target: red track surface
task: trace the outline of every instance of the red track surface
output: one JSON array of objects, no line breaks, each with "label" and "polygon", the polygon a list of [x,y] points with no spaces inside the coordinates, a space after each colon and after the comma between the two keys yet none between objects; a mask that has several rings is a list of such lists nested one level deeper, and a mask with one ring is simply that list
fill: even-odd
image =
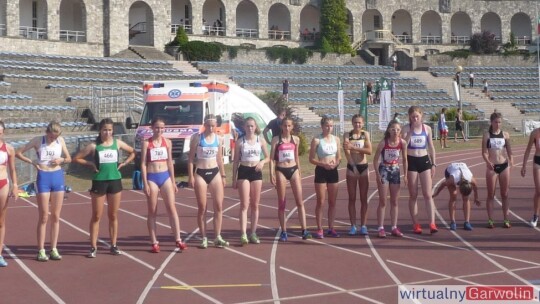
[{"label": "red track surface", "polygon": [[[239,246],[238,197],[234,189],[227,187],[224,208],[223,235],[232,245],[226,249],[197,249],[199,243],[196,219],[196,203],[192,189],[181,189],[176,196],[183,234],[190,248],[182,253],[176,253],[164,207],[160,206],[158,233],[162,251],[158,254],[151,254],[145,219],[146,207],[144,194],[136,191],[124,190],[119,218],[119,246],[126,254],[114,257],[108,253],[108,233],[106,216],[102,219],[100,233],[103,238],[96,259],[85,258],[89,248],[88,224],[90,215],[90,200],[87,193],[69,193],[63,206],[59,249],[64,258],[58,262],[41,263],[36,261],[35,233],[37,216],[35,198],[12,201],[8,210],[5,257],[10,266],[0,269],[2,288],[0,303],[306,303],[397,303],[398,284],[448,285],[499,284],[534,285],[540,280],[539,229],[526,225],[532,214],[533,184],[531,170],[525,179],[518,174],[525,147],[514,147],[515,163],[511,176],[510,205],[513,228],[501,229],[502,215],[499,203],[495,205],[496,229],[486,229],[484,164],[479,149],[437,153],[438,166],[434,186],[442,180],[445,165],[453,161],[465,161],[478,179],[482,207],[472,207],[471,221],[475,229],[470,232],[461,229],[463,215],[459,200],[457,204],[458,231],[453,232],[448,229],[447,190],[436,199],[439,234],[413,235],[407,204],[408,191],[402,186],[398,223],[406,237],[380,239],[375,235],[378,195],[372,173],[369,194],[369,236],[348,236],[347,194],[345,183],[340,184],[336,224],[342,237],[304,241],[299,237],[298,220],[291,193],[288,197],[289,232],[293,234],[287,243],[277,243],[276,191],[268,183],[263,186],[259,234],[262,244],[243,247]],[[308,176],[302,181],[310,231],[314,231],[315,220],[313,215],[315,204],[313,177]],[[425,228],[427,223],[423,200],[419,199],[419,214]],[[209,223],[209,239],[213,238],[213,226]],[[387,208],[386,225],[390,221]],[[339,173],[344,178],[343,168]]]}]

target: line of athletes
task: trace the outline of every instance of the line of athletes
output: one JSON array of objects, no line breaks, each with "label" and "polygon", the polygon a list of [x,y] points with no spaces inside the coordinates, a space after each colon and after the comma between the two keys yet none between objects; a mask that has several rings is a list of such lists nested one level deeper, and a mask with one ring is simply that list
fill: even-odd
[{"label": "line of athletes", "polygon": [[[245,134],[236,141],[233,166],[232,187],[238,190],[241,204],[239,212],[241,245],[260,243],[257,231],[263,168],[270,161],[270,178],[277,191],[280,241],[288,241],[285,213],[287,181],[292,188],[304,239],[323,238],[322,210],[328,194],[328,229],[325,236],[340,237],[334,226],[338,181],[337,170],[341,162],[340,139],[332,134],[334,121],[325,117],[321,121],[322,134],[312,139],[309,160],[316,166],[314,179],[317,201],[315,210],[317,229],[313,236],[307,229],[301,182],[301,174],[298,152],[299,137],[292,135],[293,121],[282,112],[267,128],[278,127],[271,141],[271,153],[267,152],[266,141],[267,129],[261,137],[255,119],[247,118],[244,124]],[[402,129],[400,123],[394,120],[390,122],[383,138],[377,146],[373,161],[379,194],[379,205],[377,211],[377,236],[386,237],[384,222],[387,192],[390,196],[391,234],[399,238],[403,235],[397,226],[398,200],[401,181],[400,160],[402,164],[404,182],[409,189],[409,209],[413,223],[413,232],[421,235],[422,231],[417,215],[418,184],[420,184],[429,221],[429,233],[437,233],[433,198],[446,187],[449,191],[450,229],[456,230],[455,203],[458,189],[462,196],[465,221],[463,229],[471,231],[469,194],[474,190],[474,202],[479,205],[477,183],[465,163],[451,163],[445,171],[445,180],[432,195],[432,181],[436,168],[436,157],[432,139],[431,128],[422,122],[423,111],[414,106],[409,109],[409,124]],[[14,157],[37,167],[38,213],[37,237],[39,261],[58,260],[62,258],[57,249],[60,213],[64,194],[64,173],[61,166],[72,161],[62,136],[58,122],[50,122],[44,136],[36,137],[17,151],[3,140],[4,124],[0,121],[0,249],[4,246],[6,212],[10,194],[17,198],[19,192]],[[111,254],[118,255],[122,253],[117,246],[118,224],[117,214],[120,204],[122,187],[120,169],[135,158],[134,149],[121,140],[113,138],[113,120],[104,118],[99,125],[99,134],[95,141],[76,154],[73,161],[90,168],[94,173],[90,190],[92,207],[90,226],[91,248],[87,257],[96,258],[99,223],[107,200]],[[200,248],[208,248],[206,224],[207,192],[211,194],[213,201],[214,246],[222,248],[230,244],[221,237],[222,208],[226,179],[222,156],[223,139],[214,132],[217,123],[215,115],[207,115],[204,132],[194,136],[191,141],[188,172],[188,183],[195,191],[198,208],[197,220],[201,236]],[[163,137],[164,121],[157,117],[152,122],[153,137],[143,142],[141,168],[148,209],[147,225],[151,241],[151,252],[158,253],[160,249],[156,234],[157,195],[161,194],[170,219],[171,227],[179,252],[187,248],[180,235],[180,226],[175,204],[175,194],[178,190],[175,182],[170,140]],[[343,147],[347,162],[347,188],[349,195],[348,207],[351,225],[348,235],[367,235],[367,193],[369,184],[367,155],[372,153],[369,133],[363,130],[364,119],[356,114],[352,119],[353,129],[343,135]],[[508,198],[509,172],[513,164],[509,135],[501,129],[502,117],[500,113],[492,113],[490,129],[484,133],[482,141],[482,155],[486,164],[488,228],[494,228],[493,205],[497,178],[500,186],[503,214],[503,227],[510,228]],[[521,174],[525,177],[527,161],[533,145],[535,146],[534,163],[534,215],[530,222],[533,227],[537,225],[540,202],[540,128],[532,132],[525,152]],[[50,210],[50,253],[45,252],[46,225],[49,220]],[[356,226],[356,187],[360,195],[360,226]],[[37,159],[30,159],[23,154],[30,149],[37,151]],[[251,230],[248,238],[247,232],[247,213],[250,208]],[[129,155],[121,162],[119,149]],[[0,255],[0,266],[7,266],[7,261]]]}]

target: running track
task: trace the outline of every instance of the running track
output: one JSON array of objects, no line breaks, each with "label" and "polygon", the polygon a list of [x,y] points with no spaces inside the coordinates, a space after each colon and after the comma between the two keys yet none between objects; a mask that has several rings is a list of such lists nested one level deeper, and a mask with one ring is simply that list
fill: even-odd
[{"label": "running track", "polygon": [[[486,229],[484,164],[479,149],[437,153],[438,166],[434,186],[442,180],[445,166],[452,161],[466,161],[478,181],[482,207],[472,207],[471,221],[475,229],[470,232],[462,230],[463,216],[459,200],[456,214],[459,229],[455,232],[448,230],[447,190],[436,199],[439,234],[413,235],[407,206],[408,192],[402,187],[398,223],[406,237],[379,239],[376,235],[376,213],[378,195],[372,173],[369,194],[369,236],[348,236],[347,194],[345,183],[340,184],[336,226],[343,237],[304,241],[299,236],[298,220],[291,193],[288,194],[289,233],[293,234],[287,243],[277,243],[278,227],[275,190],[268,184],[263,185],[259,233],[261,245],[239,246],[237,191],[227,186],[224,206],[223,237],[232,243],[228,249],[197,249],[199,243],[194,194],[191,189],[181,189],[177,195],[177,206],[180,216],[183,237],[190,247],[182,253],[175,252],[164,207],[160,205],[158,232],[162,251],[158,254],[149,253],[149,240],[145,220],[146,208],[144,195],[138,191],[124,190],[119,220],[119,246],[126,254],[112,257],[108,252],[107,218],[103,218],[100,230],[101,242],[96,260],[85,258],[89,248],[88,225],[90,213],[90,199],[87,193],[69,193],[63,206],[59,250],[64,257],[62,261],[36,262],[35,238],[37,212],[34,198],[12,201],[8,210],[5,257],[10,266],[0,269],[2,288],[1,303],[315,303],[396,303],[399,284],[455,285],[490,284],[534,285],[540,283],[540,230],[526,225],[532,213],[533,182],[530,168],[526,179],[518,175],[525,146],[513,147],[516,167],[512,170],[510,198],[512,229],[501,229],[502,215],[498,199],[495,206],[496,229]],[[311,232],[315,230],[314,210],[315,204],[313,176],[303,178],[304,198]],[[426,215],[423,200],[419,199],[419,214],[426,227]],[[209,239],[213,239],[213,228],[209,222]],[[389,206],[384,224],[389,224]],[[339,172],[344,179],[344,169]]]}]

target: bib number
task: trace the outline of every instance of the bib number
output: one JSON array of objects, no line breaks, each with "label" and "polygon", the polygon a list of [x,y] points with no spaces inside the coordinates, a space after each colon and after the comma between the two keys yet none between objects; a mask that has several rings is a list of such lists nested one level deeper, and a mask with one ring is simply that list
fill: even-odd
[{"label": "bib number", "polygon": [[103,151],[99,151],[99,157],[100,163],[106,164],[107,163],[117,163],[118,161],[118,151],[114,150],[107,150]]}]

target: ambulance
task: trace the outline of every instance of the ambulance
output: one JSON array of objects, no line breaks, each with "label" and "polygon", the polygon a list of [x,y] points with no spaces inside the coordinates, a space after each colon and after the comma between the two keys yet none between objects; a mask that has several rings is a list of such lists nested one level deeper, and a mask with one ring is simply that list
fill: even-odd
[{"label": "ambulance", "polygon": [[152,136],[151,122],[154,117],[158,116],[164,119],[165,123],[164,136],[172,141],[172,154],[174,163],[178,165],[187,165],[191,139],[193,135],[203,132],[204,117],[208,114],[216,115],[218,124],[215,132],[224,138],[223,158],[225,163],[229,163],[231,133],[230,122],[230,113],[228,107],[228,94],[229,88],[228,84],[212,80],[173,80],[169,81],[144,81],[143,86],[143,92],[144,106],[139,123],[134,123],[131,117],[126,119],[126,129],[136,129],[135,142],[136,157],[135,161],[136,169],[140,168],[142,141]]}]

